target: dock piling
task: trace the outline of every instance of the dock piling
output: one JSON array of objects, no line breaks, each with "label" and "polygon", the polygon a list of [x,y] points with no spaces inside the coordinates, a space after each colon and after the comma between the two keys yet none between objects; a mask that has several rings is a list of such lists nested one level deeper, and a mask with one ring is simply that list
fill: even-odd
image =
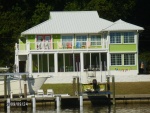
[{"label": "dock piling", "polygon": [[117,103],[115,101],[115,79],[113,75],[112,78],[112,84],[113,96],[113,104]]},{"label": "dock piling", "polygon": [[7,107],[7,113],[11,112],[10,111],[10,98],[7,98],[7,105],[6,103]]},{"label": "dock piling", "polygon": [[83,107],[83,97],[84,96],[80,95],[80,107]]},{"label": "dock piling", "polygon": [[61,97],[62,96],[58,95],[56,97],[56,108],[60,108],[61,104]]},{"label": "dock piling", "polygon": [[32,108],[35,109],[36,109],[36,101],[35,97],[32,97]]}]

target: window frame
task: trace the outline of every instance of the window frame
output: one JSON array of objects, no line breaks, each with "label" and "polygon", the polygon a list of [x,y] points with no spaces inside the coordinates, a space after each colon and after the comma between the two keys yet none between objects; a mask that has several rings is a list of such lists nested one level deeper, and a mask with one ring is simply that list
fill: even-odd
[{"label": "window frame", "polygon": [[135,43],[135,39],[134,34],[135,36],[134,32],[124,32],[123,35],[124,38],[123,41],[125,44],[130,44],[131,42],[131,44]]},{"label": "window frame", "polygon": [[122,43],[121,34],[120,32],[111,32],[110,35],[110,44],[121,44]]},{"label": "window frame", "polygon": [[[115,65],[119,66],[122,65],[122,54],[118,53],[112,53],[110,56],[110,58],[111,62],[110,60],[111,66],[117,66]],[[115,55],[114,58],[114,62],[112,61],[113,59],[112,60],[113,55]],[[121,56],[116,56],[116,55],[120,55]],[[120,57],[119,59],[117,58]],[[119,61],[118,62],[118,60],[119,60]]]},{"label": "window frame", "polygon": [[[102,45],[102,41],[101,38],[102,40],[101,35],[96,35],[92,34],[94,35],[90,35],[90,39],[92,47],[93,46],[101,46]],[[94,37],[93,38],[93,36],[94,36]]]},{"label": "window frame", "polygon": [[[135,65],[136,62],[135,61],[136,57],[135,59],[135,54],[133,53],[125,53],[124,56],[124,65],[126,66],[131,65]],[[126,57],[125,59],[126,55],[128,55],[127,58]]]},{"label": "window frame", "polygon": [[[84,34],[80,34],[82,35],[76,35],[75,37],[76,41],[77,42],[75,43],[80,42],[81,46],[86,46],[87,38],[88,40],[88,35]],[[84,37],[83,38],[83,36],[84,36]]]}]

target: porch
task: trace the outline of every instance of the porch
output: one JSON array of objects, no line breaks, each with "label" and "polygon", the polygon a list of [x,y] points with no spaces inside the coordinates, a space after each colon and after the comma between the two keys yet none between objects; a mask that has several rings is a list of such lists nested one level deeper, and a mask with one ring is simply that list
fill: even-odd
[{"label": "porch", "polygon": [[37,51],[62,51],[67,50],[65,51],[72,50],[107,50],[108,48],[108,46],[107,41],[68,41],[64,42],[59,41],[55,42],[28,42],[24,44],[17,44],[16,42],[15,49],[16,51],[20,53],[22,52]]}]

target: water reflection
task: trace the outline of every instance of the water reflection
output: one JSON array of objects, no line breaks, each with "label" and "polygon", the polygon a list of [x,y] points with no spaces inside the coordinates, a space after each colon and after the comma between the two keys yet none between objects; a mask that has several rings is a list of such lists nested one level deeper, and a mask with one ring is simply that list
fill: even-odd
[{"label": "water reflection", "polygon": [[[67,113],[65,112],[74,113],[150,113],[150,105],[149,103],[147,104],[118,104],[115,106],[116,105],[104,106],[98,106],[84,105],[83,107],[75,108],[67,108],[63,109],[59,108],[55,109],[54,106],[47,106],[49,105],[42,107],[36,107],[36,109],[33,109],[30,107],[29,106],[27,112],[23,111],[22,113]],[[21,112],[21,109],[19,108],[11,108],[11,113],[17,113]],[[3,112],[2,108],[1,110],[0,108],[0,112]]]}]

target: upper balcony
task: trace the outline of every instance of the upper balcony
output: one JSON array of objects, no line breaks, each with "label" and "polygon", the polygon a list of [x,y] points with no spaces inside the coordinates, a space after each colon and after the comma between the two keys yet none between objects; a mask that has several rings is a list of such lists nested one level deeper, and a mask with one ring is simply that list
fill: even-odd
[{"label": "upper balcony", "polygon": [[66,51],[70,50],[75,51],[83,51],[96,50],[94,51],[100,50],[104,50],[108,49],[108,46],[107,41],[102,41],[104,42],[100,41],[75,41],[77,42],[71,41],[67,41],[63,42],[36,42],[34,43],[28,42],[25,44],[16,44],[15,47],[16,51],[20,53],[25,53],[33,51],[39,52],[42,51]]}]

